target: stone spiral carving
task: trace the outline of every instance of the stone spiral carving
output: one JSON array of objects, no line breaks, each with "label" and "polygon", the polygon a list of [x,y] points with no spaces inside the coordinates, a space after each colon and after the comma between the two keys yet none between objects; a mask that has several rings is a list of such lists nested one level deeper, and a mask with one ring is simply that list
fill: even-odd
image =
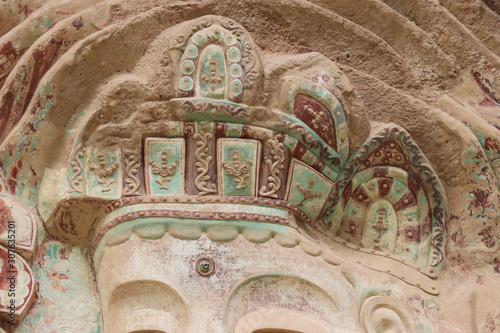
[{"label": "stone spiral carving", "polygon": [[[284,145],[276,139],[273,139],[268,142],[272,149],[271,151],[273,162],[269,158],[266,162],[270,169],[271,176],[268,177],[269,184],[267,186],[264,186],[260,189],[259,194],[261,196],[266,196],[274,198],[279,197],[276,193],[281,187],[281,180],[279,176],[280,171],[284,168],[283,164],[285,160],[285,153],[283,149]],[[266,192],[266,187],[268,189]]]},{"label": "stone spiral carving", "polygon": [[195,165],[198,175],[195,180],[195,186],[200,192],[197,194],[202,195],[216,193],[217,191],[215,183],[207,187],[207,181],[209,181],[210,177],[208,174],[209,169],[209,165],[213,157],[206,154],[209,149],[207,148],[208,142],[213,136],[211,133],[196,133],[193,137],[196,141],[197,149],[195,155],[197,161]]},{"label": "stone spiral carving", "polygon": [[82,185],[83,179],[82,175],[83,171],[83,165],[82,161],[84,156],[85,149],[81,144],[77,146],[76,151],[74,157],[74,161],[71,162],[72,170],[74,173],[70,180],[71,189],[67,192],[71,193],[75,192],[82,193],[83,189]]},{"label": "stone spiral carving", "polygon": [[361,325],[366,333],[392,332],[405,333],[409,333],[416,332],[415,325],[411,315],[405,306],[399,301],[387,296],[374,296],[366,299],[362,306],[360,315]]},{"label": "stone spiral carving", "polygon": [[137,176],[140,165],[138,164],[139,159],[136,153],[128,152],[124,155],[126,156],[125,163],[125,168],[126,176],[125,183],[127,184],[124,190],[124,195],[127,196],[140,195],[138,190],[140,186],[140,182]]}]

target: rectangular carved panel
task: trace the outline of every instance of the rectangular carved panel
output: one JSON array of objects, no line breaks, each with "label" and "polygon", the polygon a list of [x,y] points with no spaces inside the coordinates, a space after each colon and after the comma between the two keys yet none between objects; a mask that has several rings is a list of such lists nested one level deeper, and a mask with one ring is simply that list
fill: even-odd
[{"label": "rectangular carved panel", "polygon": [[145,167],[147,168],[146,177],[147,192],[151,195],[161,195],[184,194],[185,156],[185,140],[181,138],[165,139],[167,138],[147,138],[145,142]]}]

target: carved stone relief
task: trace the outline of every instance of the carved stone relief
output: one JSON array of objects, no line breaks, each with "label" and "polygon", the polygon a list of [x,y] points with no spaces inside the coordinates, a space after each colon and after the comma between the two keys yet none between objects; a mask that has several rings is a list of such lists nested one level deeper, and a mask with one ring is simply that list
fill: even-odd
[{"label": "carved stone relief", "polygon": [[116,197],[121,194],[121,178],[120,162],[121,156],[119,152],[106,152],[93,149],[85,156],[87,157],[86,164],[86,193],[91,196],[99,196]]},{"label": "carved stone relief", "polygon": [[[304,332],[427,332],[496,331],[499,301],[483,302],[496,288],[500,268],[498,220],[498,104],[497,92],[495,30],[497,15],[461,0],[431,5],[394,3],[370,4],[370,11],[361,10],[366,3],[337,4],[294,2],[247,4],[231,1],[156,4],[142,0],[132,3],[88,2],[51,4],[14,2],[0,11],[0,97],[0,255],[1,267],[0,332],[134,332],[157,331],[201,332],[267,332],[280,330]],[[15,227],[15,249],[9,232]],[[467,8],[468,19],[457,8]],[[470,68],[480,61],[482,70]]]},{"label": "carved stone relief", "polygon": [[417,329],[411,315],[404,305],[392,298],[385,296],[375,296],[367,299],[363,303],[360,316],[363,327],[367,333],[392,331],[397,332],[415,332]]},{"label": "carved stone relief", "polygon": [[277,193],[282,187],[282,181],[280,177],[280,174],[285,167],[284,163],[286,159],[286,154],[284,146],[285,145],[275,138],[268,141],[267,144],[270,148],[270,155],[265,161],[269,168],[269,172],[270,176],[267,177],[268,184],[262,187],[259,191],[259,196],[269,197],[274,198],[279,198]]},{"label": "carved stone relief", "polygon": [[139,189],[141,185],[140,177],[139,172],[140,167],[139,160],[139,154],[130,151],[125,153],[124,166],[125,179],[124,190],[124,196],[131,196],[140,195]]},{"label": "carved stone relief", "polygon": [[185,143],[183,139],[166,139],[148,138],[145,142],[145,164],[149,166],[149,170],[146,174],[146,181],[148,192],[153,195],[170,194],[184,194],[184,171],[185,167],[184,160]]},{"label": "carved stone relief", "polygon": [[219,160],[219,187],[222,191],[222,195],[237,195],[256,196],[256,188],[260,159],[261,144],[257,141],[233,139],[218,139]]},{"label": "carved stone relief", "polygon": [[196,178],[194,182],[196,187],[199,191],[198,195],[213,194],[217,193],[217,188],[214,183],[210,183],[211,181],[209,173],[210,164],[213,160],[213,156],[207,154],[209,150],[208,145],[208,141],[213,139],[213,135],[214,134],[210,133],[199,132],[194,134],[193,139],[196,140],[196,144],[197,148],[195,153],[196,161],[195,165],[196,167],[197,174]]},{"label": "carved stone relief", "polygon": [[308,166],[296,160],[292,160],[290,168],[287,195],[287,200],[299,207],[309,215],[314,221],[318,217],[323,208],[333,186],[333,185],[327,178]]}]

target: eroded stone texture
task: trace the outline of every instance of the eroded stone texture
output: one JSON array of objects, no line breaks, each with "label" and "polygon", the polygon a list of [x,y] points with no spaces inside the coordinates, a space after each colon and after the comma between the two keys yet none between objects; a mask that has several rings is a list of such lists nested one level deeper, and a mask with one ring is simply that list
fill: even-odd
[{"label": "eroded stone texture", "polygon": [[[7,332],[497,332],[500,328],[498,289],[500,274],[499,242],[500,114],[498,45],[500,18],[494,2],[369,0],[357,1],[199,1],[195,2],[125,1],[14,1],[0,4],[0,159],[1,327]],[[15,296],[8,295],[10,273],[14,275]],[[8,304],[17,304],[11,318]],[[15,229],[15,243],[8,234]]]}]

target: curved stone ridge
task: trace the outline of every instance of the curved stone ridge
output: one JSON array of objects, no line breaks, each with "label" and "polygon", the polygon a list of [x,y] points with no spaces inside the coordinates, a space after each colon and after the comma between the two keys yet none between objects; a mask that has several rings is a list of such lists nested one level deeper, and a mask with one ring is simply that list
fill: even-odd
[{"label": "curved stone ridge", "polygon": [[402,303],[395,299],[387,296],[373,296],[364,301],[362,306],[360,315],[362,325],[365,331],[369,333],[373,333],[388,330],[396,330],[407,333],[418,331],[417,330],[415,323],[409,311]]},{"label": "curved stone ridge", "polygon": [[[178,214],[167,211],[148,211],[138,211],[144,215],[122,215],[114,220],[106,220],[106,229],[96,237],[94,244],[94,261],[98,269],[106,248],[125,243],[134,235],[142,239],[155,240],[162,239],[167,233],[174,238],[185,240],[197,240],[204,234],[212,241],[222,243],[235,241],[240,235],[250,242],[258,244],[266,243],[272,239],[280,246],[286,248],[293,248],[297,246],[304,252],[310,256],[323,258],[326,263],[336,266],[343,265],[347,270],[354,265],[336,254],[332,248],[328,248],[307,236],[302,234],[292,226],[268,223],[276,216],[265,219],[266,216],[260,216],[254,220],[241,219],[241,215],[233,214],[217,219],[206,219],[201,216],[191,220],[191,212],[185,211]],[[402,261],[403,265],[393,258],[382,253],[374,258],[372,252],[362,250],[358,247],[352,249],[357,252],[358,264],[389,274],[432,295],[437,295],[439,291],[432,280],[422,276],[417,270],[408,270],[412,264]]]},{"label": "curved stone ridge", "polygon": [[[389,166],[394,162],[394,166],[399,167],[403,175],[413,171],[416,182],[424,191],[419,193],[418,200],[424,205],[423,210],[428,209],[424,206],[429,204],[429,214],[432,220],[431,225],[431,244],[433,249],[429,259],[429,274],[436,275],[435,267],[441,267],[444,257],[444,194],[440,183],[433,169],[425,157],[405,130],[396,126],[389,126],[381,129],[355,152],[339,175],[335,187],[329,200],[329,207],[322,212],[324,224],[329,228],[342,217],[337,215],[342,213],[338,205],[346,188],[351,187],[350,192],[356,188],[350,182],[356,177],[356,173],[360,168],[372,165],[369,158],[372,154],[376,155],[378,150],[383,144],[387,143],[390,149],[396,149],[396,144],[403,148],[403,152],[408,156],[405,164],[403,156],[399,162],[388,158],[382,160],[380,167],[376,164],[373,176],[377,177],[377,170],[381,174],[389,174],[382,167]],[[404,205],[405,206],[411,203],[409,197]],[[362,196],[361,201],[366,200],[362,194],[357,194]],[[336,208],[340,210],[335,214],[334,212]],[[419,218],[425,219],[426,215]],[[392,154],[390,151],[385,154]],[[417,195],[416,191],[413,195]]]}]

